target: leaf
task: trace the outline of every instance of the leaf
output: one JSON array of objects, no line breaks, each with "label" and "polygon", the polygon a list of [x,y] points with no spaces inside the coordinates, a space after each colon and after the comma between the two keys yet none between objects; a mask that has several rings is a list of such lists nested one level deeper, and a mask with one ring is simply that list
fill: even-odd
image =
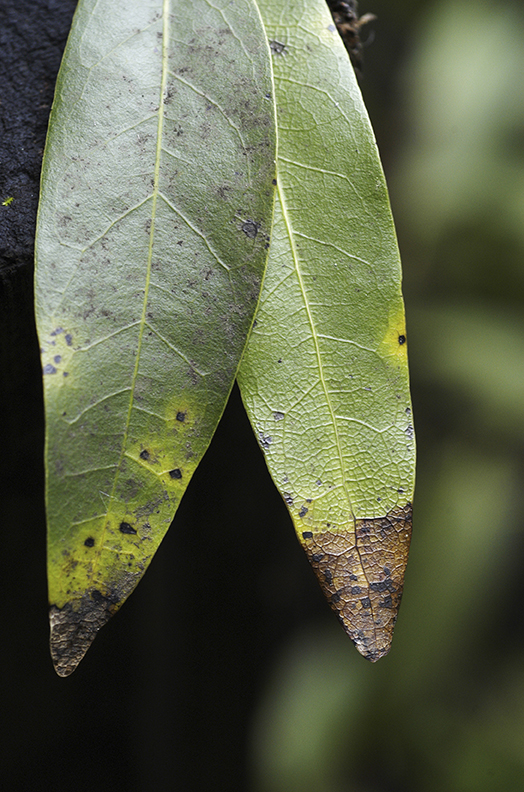
[{"label": "leaf", "polygon": [[384,178],[368,117],[347,55],[323,0],[258,0],[272,52],[277,107],[278,183],[271,249],[258,314],[238,376],[243,399],[272,476],[289,509],[298,536],[330,602],[360,653],[373,662],[388,652],[401,596],[411,532],[411,505],[414,483],[414,445],[406,351],[406,336],[399,256]]},{"label": "leaf", "polygon": [[36,306],[45,385],[49,595],[51,607],[51,651],[58,675],[72,673],[100,628],[119,607],[139,581],[165,533],[191,477],[211,439],[233,382],[258,300],[271,227],[275,149],[274,108],[269,51],[256,5],[250,0],[210,3],[203,1],[84,0],[79,4],[58,80],[44,163],[36,249]]}]

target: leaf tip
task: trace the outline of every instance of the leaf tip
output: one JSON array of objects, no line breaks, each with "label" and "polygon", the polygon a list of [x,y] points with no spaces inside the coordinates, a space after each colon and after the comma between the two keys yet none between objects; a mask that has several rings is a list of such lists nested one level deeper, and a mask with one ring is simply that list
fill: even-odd
[{"label": "leaf tip", "polygon": [[333,527],[326,531],[302,533],[303,544],[324,593],[356,648],[363,657],[374,663],[389,652],[402,595],[412,527],[412,508],[410,502],[403,507],[396,507],[383,517],[357,520],[354,530],[344,530]]},{"label": "leaf tip", "polygon": [[113,602],[104,596],[96,589],[86,594],[80,599],[66,603],[62,608],[52,605],[49,612],[50,626],[50,651],[56,673],[62,677],[66,677],[73,673],[91,645],[101,627],[109,620],[117,608]]}]

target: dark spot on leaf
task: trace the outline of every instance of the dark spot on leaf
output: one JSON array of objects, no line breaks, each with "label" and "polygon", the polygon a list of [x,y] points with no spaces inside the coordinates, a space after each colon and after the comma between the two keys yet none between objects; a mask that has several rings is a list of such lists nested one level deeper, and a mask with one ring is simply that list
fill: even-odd
[{"label": "dark spot on leaf", "polygon": [[60,355],[55,355],[53,359],[55,363],[59,364],[61,362],[62,358]]},{"label": "dark spot on leaf", "polygon": [[169,471],[169,474],[172,479],[180,479],[182,478],[182,474],[181,470],[177,468]]},{"label": "dark spot on leaf", "polygon": [[363,592],[360,586],[355,586],[351,588],[351,594],[353,595],[357,595]]},{"label": "dark spot on leaf", "polygon": [[406,336],[404,335],[399,335],[398,340],[399,344],[401,345],[405,343],[406,341]]},{"label": "dark spot on leaf", "polygon": [[285,501],[288,505],[293,505],[293,499],[290,493],[286,492],[284,492],[283,495],[283,497]]},{"label": "dark spot on leaf", "polygon": [[50,335],[53,336],[55,336],[63,332],[63,328],[59,327],[52,331]]},{"label": "dark spot on leaf", "polygon": [[286,51],[286,45],[275,40],[269,42],[271,52],[277,55],[282,55],[286,54],[285,49]]},{"label": "dark spot on leaf", "polygon": [[260,224],[258,224],[254,221],[249,219],[244,222],[242,226],[242,230],[246,235],[249,239],[255,239],[258,233],[259,227],[260,229]]},{"label": "dark spot on leaf", "polygon": [[384,567],[383,569],[383,573],[388,576],[390,576],[391,572],[389,568],[388,567]]},{"label": "dark spot on leaf", "polygon": [[305,539],[310,539],[313,537],[313,533],[310,531],[304,531],[306,532],[302,532],[302,537]]},{"label": "dark spot on leaf", "polygon": [[272,183],[275,187],[277,185],[277,181],[278,180],[274,179],[273,178]]},{"label": "dark spot on leaf", "polygon": [[95,542],[94,538],[90,537],[89,537],[85,540],[84,545],[87,547],[92,547],[94,546]]},{"label": "dark spot on leaf", "polygon": [[394,604],[391,595],[387,595],[384,599],[383,601],[379,602],[379,607],[382,608],[386,608],[390,609],[394,607]]},{"label": "dark spot on leaf", "polygon": [[140,458],[144,460],[148,460],[150,458],[150,454],[145,448],[144,450],[140,452]]},{"label": "dark spot on leaf", "polygon": [[284,413],[277,411],[273,413],[273,417],[275,421],[279,421],[284,419]]},{"label": "dark spot on leaf", "polygon": [[332,583],[332,574],[330,570],[328,569],[327,568],[324,572],[324,576],[327,583],[330,584]]},{"label": "dark spot on leaf", "polygon": [[58,371],[57,370],[52,364],[46,364],[43,368],[43,373],[44,375],[49,374],[54,374]]},{"label": "dark spot on leaf", "polygon": [[300,510],[299,513],[299,517],[303,518],[308,512],[308,510],[307,508],[303,506]]},{"label": "dark spot on leaf", "polygon": [[261,446],[264,450],[268,449],[272,442],[272,437],[270,436],[264,436],[262,432],[259,432],[259,441]]},{"label": "dark spot on leaf", "polygon": [[317,562],[317,563],[322,560],[323,557],[324,559],[324,554],[322,553],[314,553],[316,554],[312,554],[311,558],[313,562]]},{"label": "dark spot on leaf", "polygon": [[369,598],[367,597],[360,599],[363,609],[370,609],[371,607],[371,602]]},{"label": "dark spot on leaf", "polygon": [[186,412],[183,412],[179,411],[176,416],[176,420],[180,422],[184,422],[186,417]]},{"label": "dark spot on leaf", "polygon": [[341,596],[338,592],[334,592],[331,597],[331,601],[332,603],[336,603],[340,601],[341,600]]},{"label": "dark spot on leaf", "polygon": [[125,522],[121,522],[119,529],[123,534],[137,534],[137,532],[129,523]]},{"label": "dark spot on leaf", "polygon": [[388,590],[389,586],[389,582],[387,581],[383,581],[381,582],[374,582],[370,583],[369,588],[372,591],[378,592],[382,592]]},{"label": "dark spot on leaf", "polygon": [[100,591],[96,589],[94,589],[91,593],[91,599],[95,602],[100,603],[106,599]]}]

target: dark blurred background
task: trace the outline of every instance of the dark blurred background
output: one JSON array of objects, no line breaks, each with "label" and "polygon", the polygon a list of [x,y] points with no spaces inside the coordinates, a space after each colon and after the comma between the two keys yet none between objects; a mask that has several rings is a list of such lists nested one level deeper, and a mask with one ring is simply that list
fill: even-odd
[{"label": "dark blurred background", "polygon": [[403,257],[412,383],[419,456],[413,541],[404,597],[391,654],[373,666],[358,655],[323,599],[234,392],[218,431],[187,492],[173,526],[138,590],[104,629],[72,678],[58,679],[48,655],[42,450],[43,430],[39,358],[32,312],[32,253],[40,164],[55,79],[75,5],[74,0],[0,0],[0,383],[2,427],[1,514],[2,651],[0,658],[0,783],[5,791],[101,792],[183,790],[187,792],[489,792],[495,787],[510,792],[524,790],[524,90],[524,10],[522,2],[471,0],[365,0],[360,13],[373,11],[379,19],[362,30],[366,45],[363,90],[383,158]]}]

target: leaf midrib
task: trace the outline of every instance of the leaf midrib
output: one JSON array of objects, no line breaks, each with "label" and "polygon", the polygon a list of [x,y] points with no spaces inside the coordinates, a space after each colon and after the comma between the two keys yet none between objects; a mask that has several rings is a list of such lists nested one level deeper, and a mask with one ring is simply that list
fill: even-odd
[{"label": "leaf midrib", "polygon": [[[162,70],[158,112],[157,133],[154,174],[154,187],[150,197],[152,202],[151,215],[151,221],[143,303],[141,318],[139,323],[138,342],[135,365],[131,381],[129,403],[122,443],[122,446],[106,511],[104,517],[110,512],[113,503],[123,460],[125,455],[134,400],[134,396],[140,361],[143,336],[146,325],[146,318],[150,284],[151,268],[154,243],[156,210],[157,200],[160,192],[159,185],[160,164],[162,152],[162,145],[164,112],[168,67],[169,28],[168,24],[171,0],[163,0],[162,15],[163,30],[162,43]],[[106,524],[104,524],[100,546],[104,548],[106,531]],[[97,560],[101,557],[99,553]]]},{"label": "leaf midrib", "polygon": [[299,257],[294,238],[294,232],[289,217],[280,176],[277,176],[277,189],[282,209],[282,213],[288,236],[295,270],[310,328],[316,356],[320,380],[330,415],[335,437],[338,458],[342,475],[343,487],[353,520],[355,519],[350,496],[344,477],[344,460],[335,413],[331,401],[323,372],[322,358],[313,316],[312,316],[299,261]]},{"label": "leaf midrib", "polygon": [[[358,556],[364,578],[369,586],[370,582],[363,563],[356,532],[356,519],[346,481],[344,461],[336,417],[331,401],[323,372],[322,358],[314,321],[310,308],[299,260],[298,252],[295,244],[294,233],[287,209],[281,178],[277,170],[277,190],[282,210],[282,214],[289,240],[296,275],[307,316],[315,351],[320,381],[330,416],[333,428],[342,481],[342,485],[353,521],[355,540],[354,546]],[[376,639],[376,628],[373,619],[373,627]],[[278,122],[277,124],[277,136],[278,134]]]}]

